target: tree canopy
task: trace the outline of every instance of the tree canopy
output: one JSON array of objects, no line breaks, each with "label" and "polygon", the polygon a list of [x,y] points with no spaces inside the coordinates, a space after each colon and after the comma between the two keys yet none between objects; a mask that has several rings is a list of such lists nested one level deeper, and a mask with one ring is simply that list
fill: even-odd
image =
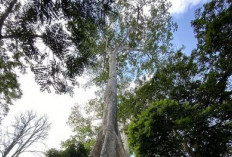
[{"label": "tree canopy", "polygon": [[37,0],[25,1],[12,0],[8,1],[1,1],[0,18],[0,68],[1,86],[0,91],[1,95],[0,99],[1,107],[1,115],[9,110],[9,104],[12,104],[12,100],[18,99],[22,95],[17,78],[17,71],[26,72],[27,66],[35,73],[35,80],[41,87],[41,91],[46,90],[50,92],[50,86],[58,93],[68,93],[72,94],[73,87],[76,83],[75,77],[81,75],[88,66],[92,66],[95,62],[97,50],[95,46],[97,43],[98,31],[105,23],[104,17],[111,11],[111,5],[114,1],[100,1],[90,0],[84,1],[78,0],[74,1],[70,0],[59,0],[55,1],[51,0]]},{"label": "tree canopy", "polygon": [[86,149],[82,143],[78,143],[77,141],[77,143],[73,141],[65,141],[67,142],[63,145],[64,149],[64,150],[49,149],[45,154],[46,157],[88,157],[89,151],[90,150]]},{"label": "tree canopy", "polygon": [[[121,111],[130,111],[128,117],[132,115],[134,119],[130,125],[129,129],[130,143],[137,156],[154,156],[154,154],[164,156],[189,156],[193,157],[210,156],[220,156],[231,155],[231,117],[232,113],[231,96],[231,59],[230,55],[231,47],[231,21],[229,18],[231,15],[231,1],[226,1],[216,0],[205,4],[202,8],[197,10],[196,15],[196,19],[192,22],[198,42],[197,47],[188,58],[179,51],[173,56],[169,60],[165,65],[157,70],[151,80],[142,83],[141,87],[136,90],[136,93],[128,93],[121,98],[122,102]],[[128,104],[130,107],[123,107]]]}]

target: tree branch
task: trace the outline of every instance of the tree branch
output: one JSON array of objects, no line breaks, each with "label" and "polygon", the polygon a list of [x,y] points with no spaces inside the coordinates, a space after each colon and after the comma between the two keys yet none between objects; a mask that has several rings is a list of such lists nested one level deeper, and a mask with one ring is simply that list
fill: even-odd
[{"label": "tree branch", "polygon": [[17,157],[33,144],[37,142],[39,142],[47,137],[47,132],[50,126],[50,124],[48,122],[46,117],[40,117],[38,118],[36,114],[35,115],[32,111],[28,111],[28,112],[17,117],[15,122],[12,126],[14,129],[14,133],[12,134],[13,138],[7,141],[5,145],[4,146],[3,155],[1,156],[6,157],[13,149],[14,151],[14,153],[12,155],[12,157]]},{"label": "tree branch", "polygon": [[122,49],[123,50],[132,52],[130,51],[137,51],[144,52],[145,50],[144,49],[136,48],[131,48],[128,46],[123,46]]},{"label": "tree branch", "polygon": [[130,29],[122,40],[117,46],[113,52],[116,53],[125,41],[128,37],[131,31]]},{"label": "tree branch", "polygon": [[[12,38],[16,39],[21,38],[19,36],[15,35],[8,35],[4,36],[0,36],[0,40],[3,39],[14,39]],[[42,35],[29,35],[30,37],[37,38],[44,38],[44,36]]]},{"label": "tree branch", "polygon": [[13,0],[9,5],[9,6],[3,14],[0,19],[0,41],[2,38],[2,30],[4,23],[6,19],[12,11],[14,6],[17,2],[17,0]]}]

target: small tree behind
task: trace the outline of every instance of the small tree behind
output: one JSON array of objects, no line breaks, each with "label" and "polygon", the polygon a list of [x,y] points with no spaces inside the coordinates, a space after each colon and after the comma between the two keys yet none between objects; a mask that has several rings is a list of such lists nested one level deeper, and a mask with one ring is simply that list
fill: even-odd
[{"label": "small tree behind", "polygon": [[[28,151],[29,147],[36,143],[39,143],[46,139],[48,135],[48,131],[50,127],[50,124],[45,116],[40,117],[35,113],[31,111],[26,111],[28,112],[22,113],[18,116],[15,117],[15,120],[11,126],[7,129],[5,133],[2,134],[2,141],[0,141],[1,146],[1,150],[2,157],[7,157],[11,155],[11,157],[16,157],[23,153],[24,152]],[[35,152],[37,151],[32,151]]]}]

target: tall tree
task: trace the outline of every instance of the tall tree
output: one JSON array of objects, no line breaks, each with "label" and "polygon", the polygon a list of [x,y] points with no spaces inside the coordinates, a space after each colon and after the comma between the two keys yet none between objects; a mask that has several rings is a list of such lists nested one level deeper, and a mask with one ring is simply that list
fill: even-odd
[{"label": "tall tree", "polygon": [[[108,64],[101,62],[103,67],[106,66],[106,72],[101,74],[102,78],[106,78],[107,82],[104,93],[104,103],[102,128],[98,135],[96,143],[91,153],[91,157],[117,157],[125,157],[126,155],[122,144],[117,122],[117,87],[127,79],[132,77],[134,75],[138,77],[142,75],[149,75],[152,71],[159,55],[167,53],[167,50],[170,45],[169,41],[171,40],[172,24],[171,18],[168,12],[169,4],[162,0],[153,1],[147,0],[145,1],[118,1],[115,5],[113,11],[115,8],[115,15],[107,17],[106,26],[100,34],[100,38],[102,43],[102,50],[105,54],[105,58]],[[119,84],[117,84],[117,79],[121,80]],[[133,73],[127,73],[131,71]]]},{"label": "tall tree", "polygon": [[[1,32],[1,40],[9,39],[15,39],[10,41],[13,54],[17,54],[16,58],[24,57],[36,75],[36,80],[41,86],[41,90],[50,90],[49,86],[53,86],[59,93],[72,92],[72,87],[68,86],[68,80],[75,84],[75,76],[82,74],[85,69],[95,63],[99,65],[92,67],[93,72],[100,72],[100,77],[96,77],[95,81],[104,79],[107,83],[104,96],[103,126],[91,156],[125,156],[120,137],[117,124],[117,85],[121,88],[133,75],[137,77],[144,75],[149,75],[154,69],[158,57],[165,55],[169,49],[173,25],[171,18],[168,12],[169,4],[164,0],[151,0],[141,1],[137,0],[131,1],[117,1],[110,7],[111,1],[77,1],[67,0],[54,2],[45,0],[31,1],[24,9],[20,9],[20,5],[16,5],[17,0],[12,1],[14,9],[10,12],[21,11],[16,14],[11,14],[12,18],[8,18],[8,22],[3,22],[6,30]],[[52,53],[46,53],[40,50],[35,43],[40,40]],[[102,19],[106,19],[104,25],[96,26],[96,23],[101,23]],[[7,8],[12,8],[9,3],[5,3]],[[58,18],[58,24],[51,19]],[[11,28],[9,24],[13,24],[17,27]],[[5,16],[1,16],[1,19],[6,20]],[[105,15],[109,10],[111,14]],[[102,18],[98,16],[102,15],[106,18]],[[62,22],[66,24],[64,29]],[[117,84],[117,79],[121,81]]]},{"label": "tall tree", "polygon": [[[42,142],[46,139],[48,135],[48,131],[50,127],[50,125],[46,117],[45,116],[39,117],[34,113],[32,111],[28,111],[24,113],[23,113],[18,116],[16,116],[12,126],[6,127],[8,128],[5,133],[2,134],[2,141],[1,145],[3,149],[0,151],[2,155],[2,157],[6,157],[10,156],[13,157],[17,157],[24,152],[29,151],[30,147],[34,144]],[[32,150],[32,152],[37,152],[33,150]]]}]

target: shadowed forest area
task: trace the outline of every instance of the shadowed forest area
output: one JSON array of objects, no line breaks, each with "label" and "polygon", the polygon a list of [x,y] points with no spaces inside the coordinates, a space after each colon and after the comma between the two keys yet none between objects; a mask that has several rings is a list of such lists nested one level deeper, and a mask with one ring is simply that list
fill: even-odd
[{"label": "shadowed forest area", "polygon": [[[165,0],[6,0],[0,1],[0,153],[2,157],[24,157],[24,153],[30,153],[30,156],[55,157],[127,157],[131,156],[140,157],[227,157],[232,156],[232,0],[216,0],[208,1],[195,11],[195,18],[191,23],[197,43],[196,47],[187,55],[183,52],[183,48],[176,49],[173,40],[173,34],[178,28],[169,11],[171,3]],[[86,86],[97,89],[95,98],[88,101],[84,107],[77,103],[72,108],[67,123],[73,130],[73,134],[65,141],[61,142],[61,149],[53,148],[42,151],[38,148],[45,143],[52,125],[47,116],[38,114],[34,111],[26,111],[16,116],[12,123],[7,126],[3,126],[2,122],[7,116],[14,102],[24,96],[18,80],[20,74],[27,75],[28,70],[32,72],[41,92],[50,93],[74,95],[75,88],[80,87],[79,77],[88,76]],[[182,38],[188,38],[187,34]]]}]

